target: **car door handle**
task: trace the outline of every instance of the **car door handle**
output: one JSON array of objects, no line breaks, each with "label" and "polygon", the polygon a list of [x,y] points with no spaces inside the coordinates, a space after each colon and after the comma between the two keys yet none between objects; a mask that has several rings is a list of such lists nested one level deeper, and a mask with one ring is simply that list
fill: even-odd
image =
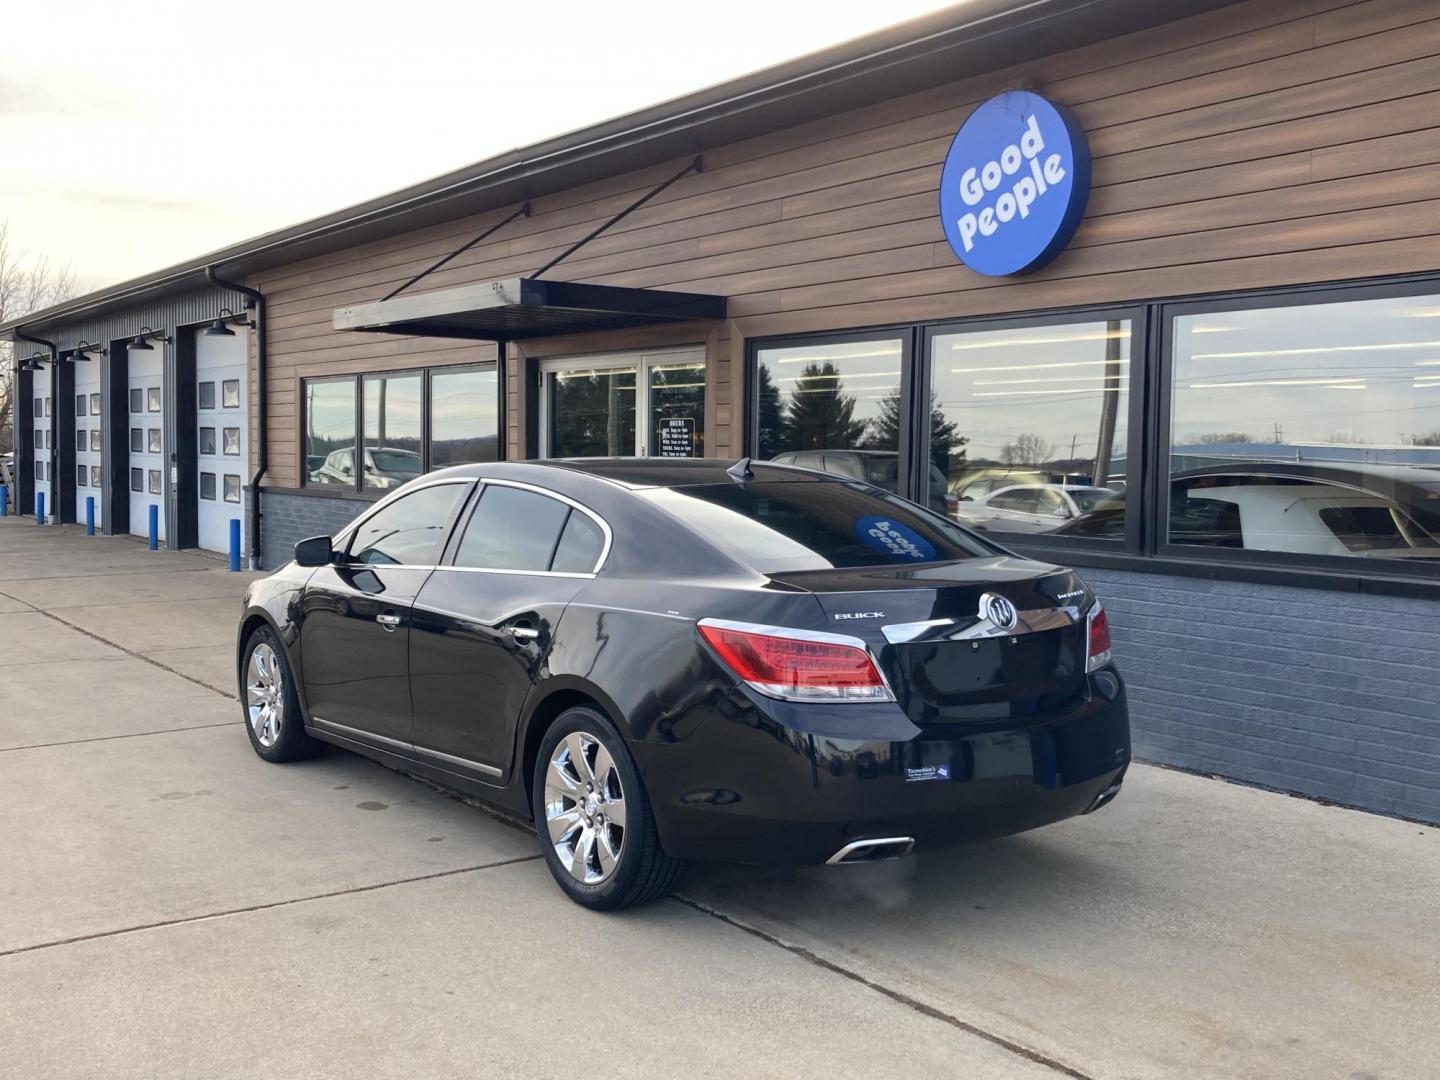
[{"label": "car door handle", "polygon": [[375,617],[376,621],[388,632],[393,632],[402,622],[401,616],[389,612],[380,614]]},{"label": "car door handle", "polygon": [[521,625],[511,625],[506,628],[508,633],[514,638],[521,641],[532,641],[537,640],[540,636],[540,631],[532,627]]}]

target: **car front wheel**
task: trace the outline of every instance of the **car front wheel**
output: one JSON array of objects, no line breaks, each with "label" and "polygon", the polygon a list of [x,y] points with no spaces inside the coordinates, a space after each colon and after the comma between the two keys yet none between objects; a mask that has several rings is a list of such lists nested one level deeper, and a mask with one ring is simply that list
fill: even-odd
[{"label": "car front wheel", "polygon": [[612,910],[650,902],[669,893],[682,863],[666,855],[660,845],[652,808],[628,748],[611,722],[595,709],[581,706],[565,711],[546,733],[537,756],[532,787],[532,808],[545,859],[559,886],[576,902],[594,910]]},{"label": "car front wheel", "polygon": [[243,655],[242,678],[242,699],[248,735],[254,750],[263,759],[275,764],[316,756],[323,748],[323,744],[309,736],[304,727],[295,686],[283,649],[273,631],[267,625],[256,629],[247,640]]}]

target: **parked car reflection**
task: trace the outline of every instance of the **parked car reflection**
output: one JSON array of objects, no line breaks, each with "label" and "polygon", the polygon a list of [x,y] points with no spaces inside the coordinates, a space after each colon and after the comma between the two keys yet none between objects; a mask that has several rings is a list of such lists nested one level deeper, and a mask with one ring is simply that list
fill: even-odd
[{"label": "parked car reflection", "polygon": [[1046,533],[1055,531],[1063,524],[1080,518],[1104,505],[1123,507],[1118,492],[1110,488],[1086,485],[1044,484],[1021,484],[1001,487],[979,497],[959,503],[957,518],[961,523],[982,530],[1028,533]]},{"label": "parked car reflection", "polygon": [[[1172,477],[1168,521],[1168,541],[1177,544],[1322,555],[1397,558],[1440,559],[1440,473],[1408,466],[1252,462],[1187,470]],[[1124,533],[1123,501],[1117,497],[1053,531],[1058,535],[1119,539]]]},{"label": "parked car reflection", "polygon": [[[420,454],[415,451],[391,447],[366,447],[363,452],[365,487],[384,490],[396,487],[420,475],[422,471]],[[323,483],[353,485],[355,451],[350,448],[331,452],[319,467],[310,471],[310,483]]]},{"label": "parked car reflection", "polygon": [[[814,469],[865,482],[898,495],[898,453],[890,451],[826,449],[822,450],[789,451],[776,454],[771,460],[776,463]],[[945,475],[932,463],[929,468],[928,501],[929,508],[954,519],[956,515],[957,500],[947,492]]]}]

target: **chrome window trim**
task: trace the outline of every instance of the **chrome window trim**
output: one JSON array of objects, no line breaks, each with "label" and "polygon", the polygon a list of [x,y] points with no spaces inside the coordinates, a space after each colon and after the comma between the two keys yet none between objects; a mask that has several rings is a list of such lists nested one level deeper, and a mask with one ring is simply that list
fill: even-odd
[{"label": "chrome window trim", "polygon": [[696,622],[697,628],[708,626],[726,630],[850,647],[865,651],[887,694],[887,698],[825,700],[765,690],[742,678],[740,681],[768,697],[809,705],[872,705],[898,701],[893,688],[875,653],[864,640],[853,636],[805,629],[712,618],[702,618]]},{"label": "chrome window trim", "polygon": [[516,576],[534,576],[581,579],[588,580],[596,578],[596,573],[566,572],[560,572],[544,570],[525,570],[497,569],[478,567],[457,566],[452,564],[441,564],[433,568],[438,571],[445,571]]},{"label": "chrome window trim", "polygon": [[[603,539],[602,549],[590,572],[562,572],[546,570],[519,570],[479,567],[456,566],[453,561],[442,564],[437,568],[472,572],[582,578],[594,578],[603,568],[613,547],[613,533],[608,523],[592,509],[571,497],[538,485],[506,478],[479,477],[481,491],[465,522],[466,528],[481,504],[485,487],[496,486],[513,488],[553,499],[581,512],[600,528]],[[462,527],[461,538],[465,534]]]}]

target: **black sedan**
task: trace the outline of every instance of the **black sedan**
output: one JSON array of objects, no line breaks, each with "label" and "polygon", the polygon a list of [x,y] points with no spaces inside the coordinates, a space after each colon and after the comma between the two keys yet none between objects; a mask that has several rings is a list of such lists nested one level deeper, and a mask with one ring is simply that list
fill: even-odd
[{"label": "black sedan", "polygon": [[573,900],[592,908],[618,908],[663,896],[684,859],[810,863],[858,863],[1032,828],[1097,809],[1116,795],[1131,754],[1126,701],[1101,604],[1075,572],[1018,557],[926,509],[859,481],[784,465],[703,460],[590,459],[463,466],[430,474],[399,488],[338,535],[301,541],[294,562],[248,589],[239,634],[238,670],[249,738],[267,762],[298,760],[334,743],[533,818],[550,871]]}]

